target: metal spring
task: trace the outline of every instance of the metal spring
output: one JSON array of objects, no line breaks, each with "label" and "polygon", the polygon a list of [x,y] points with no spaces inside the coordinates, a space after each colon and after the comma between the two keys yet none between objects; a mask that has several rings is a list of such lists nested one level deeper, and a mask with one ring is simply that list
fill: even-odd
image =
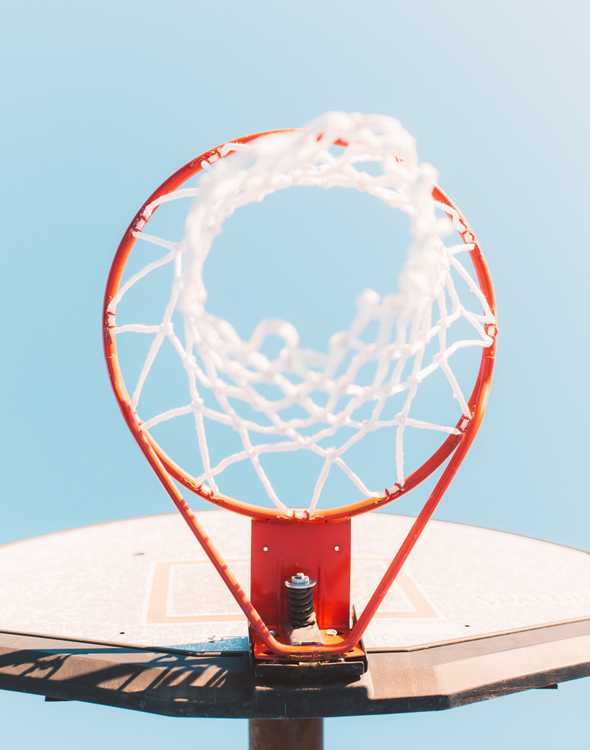
[{"label": "metal spring", "polygon": [[289,622],[292,628],[300,628],[314,625],[316,621],[313,596],[313,591],[316,585],[316,582],[303,573],[297,573],[288,580],[284,581],[287,592],[288,612]]}]

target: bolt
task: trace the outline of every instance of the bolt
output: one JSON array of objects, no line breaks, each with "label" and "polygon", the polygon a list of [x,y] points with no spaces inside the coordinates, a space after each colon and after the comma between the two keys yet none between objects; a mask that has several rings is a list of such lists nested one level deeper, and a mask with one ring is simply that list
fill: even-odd
[{"label": "bolt", "polygon": [[289,579],[285,581],[285,586],[288,588],[311,588],[315,586],[315,582],[310,580],[309,576],[302,572],[298,572],[293,575]]}]

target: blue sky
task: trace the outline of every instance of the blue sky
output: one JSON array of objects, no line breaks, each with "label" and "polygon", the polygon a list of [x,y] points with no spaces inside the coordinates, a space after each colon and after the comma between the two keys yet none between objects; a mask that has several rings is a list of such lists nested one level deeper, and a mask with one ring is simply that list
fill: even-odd
[{"label": "blue sky", "polygon": [[[108,386],[102,359],[99,323],[102,292],[113,250],[131,216],[152,188],[193,155],[226,139],[257,130],[300,125],[325,110],[380,112],[397,117],[416,136],[421,157],[436,164],[444,184],[477,229],[495,280],[501,329],[497,376],[487,421],[475,448],[436,516],[588,547],[587,452],[590,411],[587,399],[587,303],[589,292],[587,198],[589,184],[587,6],[582,2],[403,3],[368,0],[364,3],[198,2],[41,2],[1,0],[0,48],[2,88],[2,253],[5,365],[2,369],[4,498],[0,542],[89,523],[168,511],[167,500],[124,429]],[[414,743],[489,748],[529,743],[545,749],[575,743],[587,726],[588,681],[513,697],[444,714],[329,721],[328,742],[351,748],[372,737],[378,745],[388,736]],[[174,721],[73,704],[44,705],[39,698],[2,693],[3,732],[26,748],[42,738],[46,748],[78,746],[81,729],[89,748],[140,736],[146,749],[167,739],[212,742],[229,747],[246,746],[244,724],[224,721]],[[268,230],[280,240],[280,228],[267,211]],[[321,226],[321,239],[329,237],[329,225]]]}]

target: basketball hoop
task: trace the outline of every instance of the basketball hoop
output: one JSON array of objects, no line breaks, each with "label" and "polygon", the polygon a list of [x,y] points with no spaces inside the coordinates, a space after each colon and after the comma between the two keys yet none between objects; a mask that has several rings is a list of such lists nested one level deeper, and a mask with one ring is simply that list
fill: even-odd
[{"label": "basketball hoop", "polygon": [[[495,305],[491,278],[475,235],[452,200],[435,184],[435,169],[418,161],[412,137],[396,121],[384,116],[329,114],[300,130],[272,131],[242,137],[205,152],[176,172],[149,197],[132,221],[119,246],[108,278],[104,306],[104,343],[109,376],[125,420],[148,461],[250,622],[257,657],[305,659],[354,653],[367,626],[469,450],[483,418],[493,370],[496,335]],[[287,321],[262,319],[248,338],[242,338],[228,321],[209,312],[203,269],[212,245],[226,221],[237,209],[294,186],[354,189],[368,194],[408,216],[411,240],[397,289],[383,296],[369,289],[359,294],[350,327],[333,335],[323,353],[303,347],[297,328]],[[349,596],[351,517],[397,500],[446,463],[430,496],[358,620],[352,623]],[[247,596],[211,543],[180,490],[178,484],[213,504],[252,517],[252,598]],[[271,454],[293,454],[304,451],[318,460],[319,469],[306,507],[292,507],[277,489],[265,462]],[[143,414],[142,395],[164,343],[171,345],[186,375],[186,391],[180,402],[156,414]],[[392,436],[394,472],[388,489],[378,491],[348,459],[351,449],[368,435],[380,432]],[[171,269],[172,279],[161,319],[156,323],[118,320],[118,307],[127,295],[163,269]],[[201,471],[193,472],[173,459],[154,436],[154,429],[183,417],[192,417]],[[420,387],[436,373],[445,377],[448,398],[457,404],[456,418],[449,424],[425,421],[411,413]],[[298,593],[304,580],[315,598],[317,625],[314,636],[285,627],[289,591]],[[182,241],[175,242],[147,232],[147,226],[157,209],[192,200]],[[268,502],[258,504],[223,492],[224,471],[237,464],[250,464]],[[147,337],[150,342],[132,389],[125,385],[118,341],[134,336]],[[409,432],[440,433],[441,443],[424,462],[408,470],[404,443]],[[212,423],[237,435],[240,447],[215,463],[208,448],[207,428]],[[473,349],[482,351],[470,393],[463,390],[453,368],[453,358]],[[327,481],[332,471],[341,472],[351,485],[351,496],[335,507],[321,507]],[[140,240],[161,250],[161,255],[132,272],[126,270]],[[268,339],[280,342],[279,353],[270,354]],[[281,548],[281,561],[266,552]],[[321,587],[328,570],[333,585]],[[200,175],[197,185],[185,183]]]}]

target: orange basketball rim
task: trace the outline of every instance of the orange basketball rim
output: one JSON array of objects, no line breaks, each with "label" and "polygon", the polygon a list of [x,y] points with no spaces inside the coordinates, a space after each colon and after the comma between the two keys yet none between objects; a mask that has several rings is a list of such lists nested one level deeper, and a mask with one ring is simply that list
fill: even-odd
[{"label": "orange basketball rim", "polygon": [[[205,486],[173,460],[143,426],[124,382],[119,361],[115,331],[117,317],[112,305],[120,290],[126,264],[134,249],[137,233],[141,232],[159,205],[159,199],[180,188],[187,180],[221,159],[231,158],[235,145],[248,144],[271,135],[297,131],[269,131],[243,137],[204,152],[178,170],[150,195],[132,220],[117,250],[109,275],[104,299],[103,320],[104,351],[110,380],[123,416],[137,443],[176,507],[225,583],[249,622],[258,655],[262,653],[272,658],[300,660],[335,657],[353,652],[469,450],[482,422],[493,373],[497,332],[495,323],[486,324],[485,331],[491,342],[482,349],[479,367],[468,401],[470,417],[460,416],[453,434],[448,434],[433,454],[399,484],[379,496],[369,497],[334,508],[290,512],[257,506],[225,495]],[[350,517],[387,505],[412,489],[445,465],[432,491],[363,610],[355,621],[350,621],[349,581],[350,577]],[[301,538],[313,540],[307,546],[316,557],[312,565],[312,572],[331,566],[321,539],[327,540],[328,548],[340,550],[337,580],[331,588],[316,593],[319,625],[331,633],[320,642],[297,644],[288,641],[281,626],[281,592],[276,590],[278,579],[269,580],[269,566],[259,548],[265,539],[264,551],[271,547],[281,549],[284,557],[294,556],[281,567],[279,577],[285,569],[297,571],[302,563],[297,558]],[[251,597],[247,595],[222,558],[182,494],[179,485],[216,505],[252,518],[252,550]],[[457,207],[439,187],[433,187],[432,198],[453,216],[461,241],[465,243],[477,282],[490,310],[495,314],[494,292],[488,268],[476,237]]]}]

